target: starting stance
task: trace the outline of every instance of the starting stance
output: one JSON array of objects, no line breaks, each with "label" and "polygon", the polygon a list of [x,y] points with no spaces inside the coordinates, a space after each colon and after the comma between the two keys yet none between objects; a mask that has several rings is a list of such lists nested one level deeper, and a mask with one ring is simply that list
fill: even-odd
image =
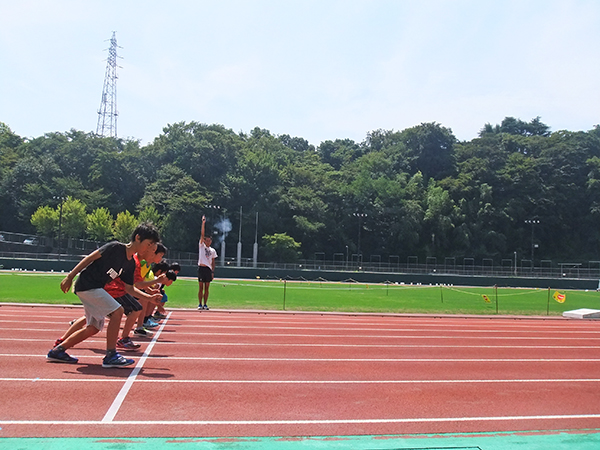
[{"label": "starting stance", "polygon": [[124,244],[116,241],[108,243],[84,258],[61,282],[61,290],[67,294],[75,277],[80,274],[75,283],[75,293],[79,298],[84,306],[86,321],[86,326],[71,334],[48,353],[47,358],[50,362],[77,363],[78,359],[67,355],[66,350],[101,331],[104,326],[105,317],[109,318],[106,335],[106,355],[103,360],[102,367],[125,367],[134,363],[134,359],[127,359],[116,352],[116,344],[124,309],[103,287],[110,281],[119,278],[125,283],[125,291],[133,297],[153,299],[153,297],[141,291],[133,286],[135,266],[133,255],[138,252],[146,254],[150,249],[154,250],[160,239],[157,229],[151,224],[141,224],[133,231],[129,244]]}]

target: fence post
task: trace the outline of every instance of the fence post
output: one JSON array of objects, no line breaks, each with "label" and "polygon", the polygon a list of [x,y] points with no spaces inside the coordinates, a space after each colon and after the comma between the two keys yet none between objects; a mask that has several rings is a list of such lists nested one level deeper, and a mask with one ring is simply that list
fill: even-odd
[{"label": "fence post", "polygon": [[496,313],[497,315],[499,311],[498,304],[498,287],[497,285],[493,286],[495,287],[496,306]]}]

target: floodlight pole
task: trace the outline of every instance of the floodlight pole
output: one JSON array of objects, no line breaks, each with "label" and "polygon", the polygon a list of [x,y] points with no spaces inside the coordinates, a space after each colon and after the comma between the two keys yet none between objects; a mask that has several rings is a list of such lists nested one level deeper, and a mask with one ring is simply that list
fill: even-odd
[{"label": "floodlight pole", "polygon": [[58,237],[58,259],[60,262],[61,256],[61,235],[62,221],[63,205],[64,201],[66,198],[62,196],[55,196],[52,198],[59,200],[60,200],[59,211],[59,216]]},{"label": "floodlight pole", "polygon": [[540,224],[540,221],[536,219],[527,219],[529,220],[525,220],[525,223],[531,224],[531,260],[532,268],[534,265],[534,247],[535,249],[534,242],[534,227],[536,224]]},{"label": "floodlight pole", "polygon": [[258,244],[257,240],[258,232],[258,220],[259,214],[257,210],[256,215],[256,222],[255,241],[253,247],[253,267],[255,268],[257,267],[258,249]]},{"label": "floodlight pole", "polygon": [[362,219],[367,217],[367,213],[353,213],[354,216],[358,218],[358,236],[357,249],[357,253],[358,257],[362,260],[361,255],[361,251],[360,247],[361,241],[361,237]]},{"label": "floodlight pole", "polygon": [[242,206],[240,206],[240,215],[239,234],[239,238],[237,248],[237,267],[241,267],[241,263],[242,243],[241,241],[242,237]]}]

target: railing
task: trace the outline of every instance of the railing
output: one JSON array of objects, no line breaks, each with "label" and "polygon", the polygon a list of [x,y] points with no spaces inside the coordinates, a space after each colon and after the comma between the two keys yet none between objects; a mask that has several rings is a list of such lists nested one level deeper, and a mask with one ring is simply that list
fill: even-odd
[{"label": "railing", "polygon": [[[258,262],[255,264],[251,258],[243,258],[239,266],[236,258],[227,258],[222,266],[266,269],[350,272],[402,273],[415,274],[477,276],[508,277],[595,279],[600,279],[600,267],[594,260],[587,263],[558,263],[554,266],[531,266],[524,260],[524,264],[515,268],[513,265],[494,265],[487,260],[481,265],[468,263],[459,265],[437,264],[420,264],[411,262],[404,264],[396,263],[392,264],[379,262],[373,262],[358,264],[354,262],[315,260],[303,260],[293,263]],[[172,261],[177,261],[182,265],[195,266],[197,262],[197,255],[191,254],[192,258],[182,258],[183,254],[170,254],[166,256]],[[221,264],[220,258],[217,262],[218,268]]]},{"label": "railing", "polygon": [[[425,263],[419,263],[418,256],[410,256],[401,264],[399,255],[389,255],[388,262],[382,261],[381,255],[370,255],[368,259],[363,255],[349,255],[342,253],[334,253],[332,260],[326,260],[323,252],[315,252],[315,259],[299,261],[295,263],[254,262],[251,258],[243,258],[238,266],[237,258],[226,258],[223,264],[219,257],[216,264],[228,267],[237,267],[268,269],[348,272],[350,278],[352,272],[398,273],[413,274],[506,277],[547,278],[600,279],[600,261],[576,262],[556,262],[544,260],[532,264],[531,260],[525,259],[518,261],[511,259],[504,259],[497,261],[491,258],[483,258],[479,260],[469,257],[425,258]],[[85,255],[99,247],[101,243],[80,239],[61,239],[60,248],[57,240],[52,238],[0,231],[0,258],[15,259],[56,260],[77,262]],[[198,259],[198,253],[169,251],[167,255],[167,259],[185,266],[196,266]]]}]

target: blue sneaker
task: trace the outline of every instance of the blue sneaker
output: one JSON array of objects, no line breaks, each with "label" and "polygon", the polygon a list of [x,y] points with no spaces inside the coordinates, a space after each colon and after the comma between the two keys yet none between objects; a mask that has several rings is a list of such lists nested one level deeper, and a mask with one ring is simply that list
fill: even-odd
[{"label": "blue sneaker", "polygon": [[118,353],[114,353],[114,354],[110,356],[106,356],[103,360],[102,368],[120,368],[130,366],[136,362],[132,359],[128,359],[124,357]]},{"label": "blue sneaker", "polygon": [[71,357],[64,351],[55,351],[54,349],[49,351],[47,355],[47,360],[50,362],[66,363],[71,364],[75,364],[78,362],[78,358]]},{"label": "blue sneaker", "polygon": [[144,321],[143,326],[147,328],[154,328],[160,325],[159,324],[159,323],[154,322],[152,319],[147,319],[149,320]]}]

